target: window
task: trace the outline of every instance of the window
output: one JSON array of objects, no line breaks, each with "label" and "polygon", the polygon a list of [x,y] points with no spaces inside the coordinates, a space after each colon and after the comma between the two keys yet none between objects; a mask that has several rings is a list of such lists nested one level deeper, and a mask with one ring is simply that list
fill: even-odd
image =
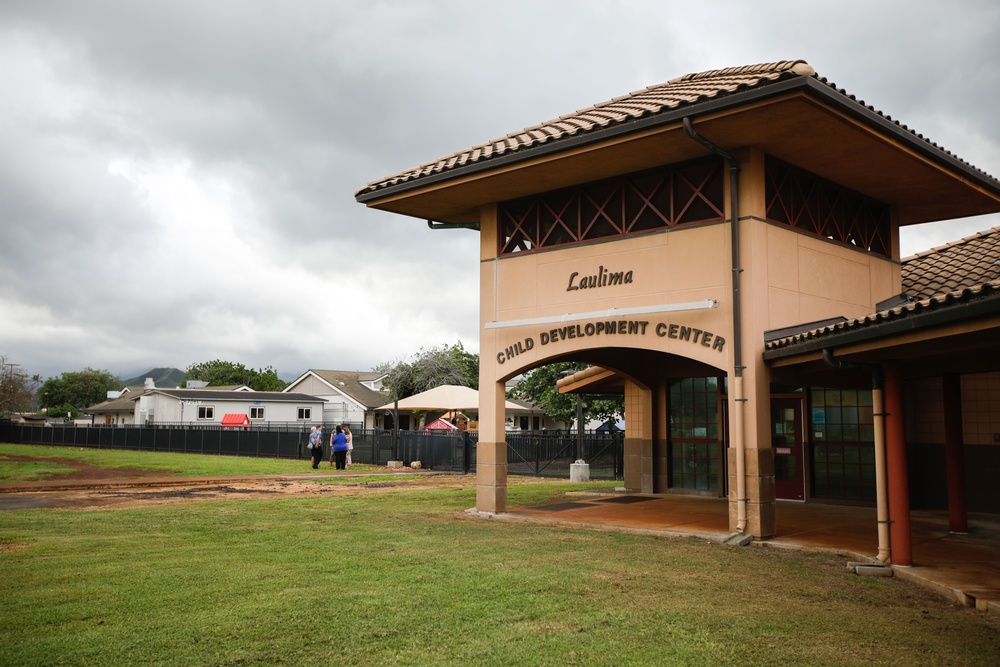
[{"label": "window", "polygon": [[719,428],[718,379],[714,377],[688,378],[671,381],[669,394],[670,436],[670,487],[717,492],[721,470]]},{"label": "window", "polygon": [[260,420],[264,419],[264,412],[265,408],[262,406],[250,406],[249,417],[253,420],[255,419]]},{"label": "window", "polygon": [[870,390],[812,388],[810,393],[811,403],[809,413],[812,473],[812,496],[818,498],[830,498],[856,500],[875,500],[874,426],[872,395]]},{"label": "window", "polygon": [[298,420],[311,420],[311,408],[298,408]]},{"label": "window", "polygon": [[210,420],[214,419],[214,406],[198,406],[198,420]]}]

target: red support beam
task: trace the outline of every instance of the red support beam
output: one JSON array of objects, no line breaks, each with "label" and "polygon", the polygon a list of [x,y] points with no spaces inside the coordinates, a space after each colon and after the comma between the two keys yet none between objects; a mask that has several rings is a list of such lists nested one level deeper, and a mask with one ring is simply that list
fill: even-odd
[{"label": "red support beam", "polygon": [[910,510],[904,422],[904,408],[902,375],[898,362],[886,362],[882,365],[885,378],[885,412],[887,478],[889,509],[891,562],[895,565],[908,566],[912,565],[912,552]]},{"label": "red support beam", "polygon": [[960,377],[956,374],[947,374],[942,377],[947,480],[948,488],[949,530],[954,533],[968,533],[964,452],[964,439],[962,419],[962,399]]}]

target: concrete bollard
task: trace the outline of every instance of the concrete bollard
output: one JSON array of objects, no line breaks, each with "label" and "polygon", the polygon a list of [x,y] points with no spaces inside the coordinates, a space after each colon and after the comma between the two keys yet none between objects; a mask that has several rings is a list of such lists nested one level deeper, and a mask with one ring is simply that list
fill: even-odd
[{"label": "concrete bollard", "polygon": [[570,482],[590,482],[589,468],[589,464],[585,463],[582,459],[571,464],[570,469]]}]

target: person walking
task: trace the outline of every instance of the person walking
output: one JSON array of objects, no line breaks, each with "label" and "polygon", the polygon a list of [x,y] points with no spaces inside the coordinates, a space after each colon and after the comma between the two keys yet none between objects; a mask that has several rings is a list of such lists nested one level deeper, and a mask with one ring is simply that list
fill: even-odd
[{"label": "person walking", "polygon": [[312,465],[312,469],[318,469],[319,465],[323,458],[323,449],[322,426],[317,426],[310,436],[310,442]]},{"label": "person walking", "polygon": [[346,424],[343,428],[347,443],[346,463],[346,467],[350,467],[352,463],[353,442],[351,430]]},{"label": "person walking", "polygon": [[347,439],[342,428],[339,424],[331,438],[331,447],[336,463],[336,469],[341,470],[346,469],[346,459],[348,450],[347,443]]}]

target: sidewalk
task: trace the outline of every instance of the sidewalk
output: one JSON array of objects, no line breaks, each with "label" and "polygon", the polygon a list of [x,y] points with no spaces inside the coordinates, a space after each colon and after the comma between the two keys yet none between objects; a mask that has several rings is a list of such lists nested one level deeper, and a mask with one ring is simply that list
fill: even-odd
[{"label": "sidewalk", "polygon": [[[1000,613],[1000,515],[970,515],[968,535],[949,534],[947,511],[914,511],[911,516],[914,566],[908,567],[893,566],[894,576],[938,591],[962,604],[993,613]],[[572,502],[510,510],[508,517],[561,526],[683,536],[697,536],[721,541],[729,537],[728,504],[725,499],[675,495],[598,495],[587,493]],[[753,543],[761,546],[819,550],[844,555],[844,561],[873,561],[877,550],[876,512],[874,508],[779,501],[776,512],[778,537]]]}]

